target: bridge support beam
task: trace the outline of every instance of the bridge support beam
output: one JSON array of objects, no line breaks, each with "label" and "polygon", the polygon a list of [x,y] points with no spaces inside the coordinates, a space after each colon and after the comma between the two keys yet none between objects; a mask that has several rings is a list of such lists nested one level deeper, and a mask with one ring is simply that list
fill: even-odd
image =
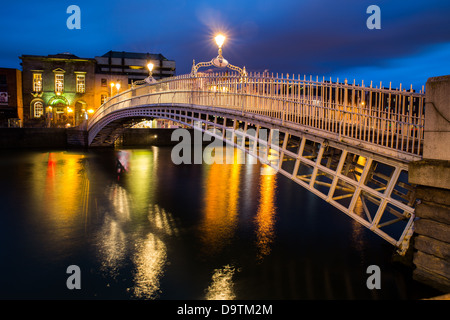
[{"label": "bridge support beam", "polygon": [[449,146],[450,140],[450,76],[429,78],[426,85],[426,114],[424,138],[423,160],[409,163],[409,182],[417,185],[416,196],[421,202],[416,206],[415,215],[419,218],[415,223],[414,252],[413,262],[415,266],[413,274],[415,279],[445,292],[450,292],[450,150]]}]

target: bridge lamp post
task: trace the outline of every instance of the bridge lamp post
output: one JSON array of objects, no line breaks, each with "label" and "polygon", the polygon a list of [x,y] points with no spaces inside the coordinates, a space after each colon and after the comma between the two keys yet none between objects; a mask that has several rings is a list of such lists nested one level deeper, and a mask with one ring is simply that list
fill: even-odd
[{"label": "bridge lamp post", "polygon": [[152,77],[152,72],[154,65],[154,64],[150,62],[150,63],[147,64],[147,67],[149,71],[149,77]]},{"label": "bridge lamp post", "polygon": [[215,38],[216,43],[218,47],[218,57],[216,58],[223,58],[222,53],[222,47],[224,43],[226,38],[222,34],[218,34]]},{"label": "bridge lamp post", "polygon": [[115,85],[117,90],[117,92],[118,94],[121,86],[119,82],[118,81]]},{"label": "bridge lamp post", "polygon": [[195,77],[199,68],[202,67],[214,66],[220,68],[224,68],[226,67],[232,70],[239,72],[242,77],[246,77],[247,73],[245,67],[243,69],[239,67],[235,66],[231,64],[223,57],[222,52],[222,47],[225,41],[226,37],[221,34],[217,34],[214,39],[218,47],[218,56],[210,61],[208,62],[201,62],[196,65],[194,59],[192,68],[191,75]]},{"label": "bridge lamp post", "polygon": [[150,62],[150,63],[147,64],[147,67],[149,71],[149,75],[146,79],[145,77],[145,82],[149,83],[153,83],[157,81],[153,78],[152,73],[154,66],[154,64]]}]

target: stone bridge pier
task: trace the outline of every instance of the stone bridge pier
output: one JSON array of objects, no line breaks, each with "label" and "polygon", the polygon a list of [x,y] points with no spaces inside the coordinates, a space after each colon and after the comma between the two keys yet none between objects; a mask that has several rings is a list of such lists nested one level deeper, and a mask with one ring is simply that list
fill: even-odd
[{"label": "stone bridge pier", "polygon": [[413,275],[416,280],[431,286],[446,293],[450,293],[450,75],[446,76],[429,78],[426,85],[424,139],[423,160],[409,163],[409,182],[416,185],[416,195],[419,202],[416,206],[415,213],[418,220],[414,222],[415,227],[413,262],[415,266]]}]

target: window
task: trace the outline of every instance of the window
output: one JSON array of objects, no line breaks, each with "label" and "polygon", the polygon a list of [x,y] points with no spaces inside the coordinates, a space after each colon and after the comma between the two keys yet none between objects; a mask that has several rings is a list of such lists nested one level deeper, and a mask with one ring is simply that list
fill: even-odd
[{"label": "window", "polygon": [[38,101],[34,103],[34,117],[36,117],[37,118],[42,116],[44,112],[43,107],[43,103],[40,101]]},{"label": "window", "polygon": [[64,89],[64,74],[60,73],[56,73],[55,76],[55,92],[58,93],[62,93]]},{"label": "window", "polygon": [[79,93],[85,93],[85,75],[83,74],[77,74],[76,77],[76,92]]},{"label": "window", "polygon": [[105,94],[101,94],[101,105],[105,103],[107,99],[108,96]]},{"label": "window", "polygon": [[42,74],[40,73],[34,73],[33,76],[33,91],[36,92],[42,92]]},{"label": "window", "polygon": [[107,87],[107,79],[103,78],[101,80],[101,86],[103,87]]}]

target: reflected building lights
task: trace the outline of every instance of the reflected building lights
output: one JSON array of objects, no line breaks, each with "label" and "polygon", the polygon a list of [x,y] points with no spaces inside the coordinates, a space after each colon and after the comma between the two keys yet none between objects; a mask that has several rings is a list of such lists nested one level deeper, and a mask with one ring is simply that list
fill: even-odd
[{"label": "reflected building lights", "polygon": [[34,165],[27,165],[24,171],[28,180],[26,184],[28,194],[25,205],[32,213],[30,221],[39,221],[39,228],[31,231],[36,234],[48,234],[48,237],[42,237],[42,250],[55,250],[54,259],[60,259],[62,251],[69,250],[76,246],[79,239],[78,233],[87,222],[90,195],[89,184],[84,163],[85,158],[84,154],[61,152],[34,153],[31,159]]},{"label": "reflected building lights", "polygon": [[207,288],[206,297],[207,300],[234,300],[236,297],[234,289],[233,277],[236,271],[235,267],[227,265],[222,268],[214,270],[212,277],[211,285]]},{"label": "reflected building lights", "polygon": [[[234,164],[218,164],[214,163],[210,165],[205,180],[205,196],[204,217],[200,228],[202,232],[202,237],[208,251],[213,252],[217,252],[221,250],[228,240],[233,237],[237,223],[240,183],[240,165],[235,161]],[[237,156],[235,152],[235,160]]]},{"label": "reflected building lights", "polygon": [[154,206],[149,208],[148,219],[149,221],[157,230],[162,232],[167,235],[172,236],[178,236],[179,232],[176,222],[171,213],[166,211],[158,205],[154,205]]},{"label": "reflected building lights", "polygon": [[98,245],[98,254],[100,255],[101,265],[101,270],[103,274],[107,274],[114,279],[119,275],[119,269],[123,266],[126,253],[126,237],[124,232],[120,223],[110,218],[106,218],[100,231],[99,234],[100,243]]},{"label": "reflected building lights", "polygon": [[[84,155],[74,154],[70,154],[63,152],[54,153],[50,152],[48,156],[47,165],[47,170],[45,178],[44,196],[38,200],[47,214],[52,219],[56,226],[64,226],[64,228],[57,228],[57,230],[69,230],[68,226],[72,225],[77,222],[77,218],[81,215],[84,222],[87,217],[88,212],[89,190],[89,184],[83,163]],[[40,175],[42,172],[33,172],[33,174]]]},{"label": "reflected building lights", "polygon": [[[134,284],[128,290],[133,297],[139,299],[157,299],[160,293],[160,280],[164,273],[164,269],[167,259],[167,249],[165,244],[159,236],[163,235],[177,235],[178,231],[175,220],[171,214],[154,203],[154,189],[157,185],[155,164],[158,160],[158,151],[156,147],[151,150],[144,150],[122,151],[117,155],[122,159],[126,159],[128,170],[124,179],[125,188],[116,183],[111,191],[110,201],[113,205],[113,220],[109,222],[109,227],[105,231],[103,245],[103,250],[105,258],[104,265],[109,268],[110,274],[119,268],[125,267],[123,257],[131,255],[134,267],[133,278]],[[125,227],[132,227],[130,223],[134,217],[138,218],[145,214],[154,232],[132,229],[132,233],[125,232]]]},{"label": "reflected building lights", "polygon": [[119,185],[115,184],[111,189],[109,198],[113,206],[114,212],[116,219],[122,221],[126,221],[130,219],[130,208],[131,202],[127,193],[125,189]]},{"label": "reflected building lights", "polygon": [[98,252],[100,256],[101,266],[101,272],[107,274],[113,278],[114,278],[119,274],[119,270],[123,266],[126,253],[126,246],[127,240],[126,235],[123,229],[126,222],[130,221],[130,200],[126,190],[119,185],[115,184],[109,189],[108,198],[112,206],[106,213],[103,223],[98,235]]},{"label": "reflected building lights", "polygon": [[134,262],[136,267],[136,271],[134,277],[134,281],[135,285],[132,289],[135,298],[154,299],[158,298],[160,291],[160,280],[164,272],[164,265],[166,264],[167,256],[167,249],[165,245],[158,237],[151,233],[149,233],[145,239],[137,245],[138,247],[136,251]]},{"label": "reflected building lights", "polygon": [[130,152],[128,165],[129,171],[125,180],[126,188],[133,200],[133,214],[140,215],[148,215],[148,205],[154,202],[154,190],[157,185],[157,181],[155,181],[157,175],[155,165],[155,155],[153,149],[151,150],[134,150]]},{"label": "reflected building lights", "polygon": [[255,219],[257,226],[257,243],[258,253],[257,257],[260,261],[271,252],[271,247],[274,237],[274,231],[275,215],[276,211],[275,204],[276,176],[275,174],[267,174],[265,175],[261,175],[260,190],[261,197],[257,215]]},{"label": "reflected building lights", "polygon": [[[364,246],[364,228],[360,223],[353,219],[351,219],[352,233],[352,237],[353,245],[358,251],[362,251]],[[361,197],[358,197],[357,201],[356,201],[354,209],[353,208],[354,213],[362,217],[365,215],[365,214],[362,201],[361,202]]]}]

